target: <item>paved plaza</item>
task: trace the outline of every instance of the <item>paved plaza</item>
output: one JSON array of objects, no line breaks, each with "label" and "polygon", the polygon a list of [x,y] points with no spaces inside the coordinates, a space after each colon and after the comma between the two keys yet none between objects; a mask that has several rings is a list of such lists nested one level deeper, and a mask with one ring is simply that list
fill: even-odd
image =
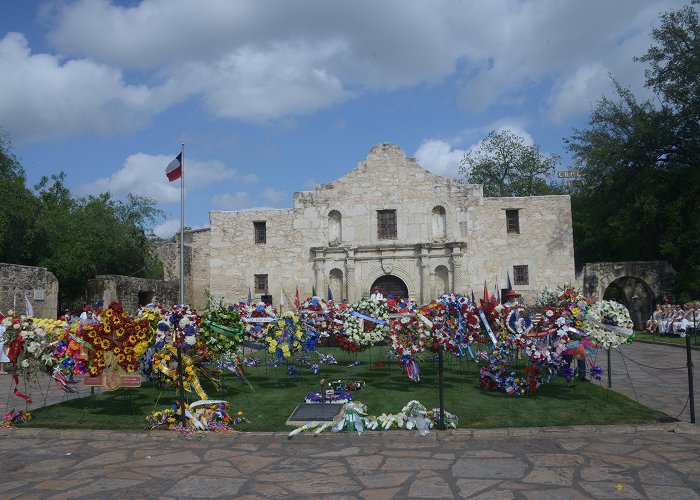
[{"label": "paved plaza", "polygon": [[[495,499],[642,498],[700,499],[700,427],[682,421],[639,426],[587,426],[583,427],[482,430],[459,429],[422,436],[406,431],[354,434],[299,435],[289,439],[285,433],[198,434],[187,438],[173,432],[135,432],[26,429],[0,431],[4,459],[0,463],[0,498],[69,498],[120,497],[202,498],[221,497],[260,498],[290,497],[305,498],[467,498]],[[612,354],[613,388],[681,420],[687,420],[687,379],[684,349],[637,343]],[[38,384],[34,407],[68,398],[53,389],[47,379]],[[0,390],[11,395],[10,377],[0,378]],[[595,361],[605,368],[604,353]],[[18,405],[16,396],[7,397],[14,407]],[[80,385],[81,395],[89,394]]]}]

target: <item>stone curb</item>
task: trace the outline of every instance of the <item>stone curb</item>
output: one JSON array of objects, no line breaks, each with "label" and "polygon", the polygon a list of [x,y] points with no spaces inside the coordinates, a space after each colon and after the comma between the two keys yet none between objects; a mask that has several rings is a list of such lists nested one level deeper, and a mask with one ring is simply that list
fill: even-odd
[{"label": "stone curb", "polygon": [[286,432],[200,433],[185,437],[176,432],[156,431],[83,430],[73,429],[19,428],[0,433],[0,439],[46,439],[110,441],[163,441],[185,439],[194,441],[227,439],[233,441],[277,440],[307,442],[311,440],[332,440],[336,442],[350,442],[357,445],[360,441],[372,442],[377,441],[387,442],[414,439],[439,442],[452,441],[494,440],[518,438],[543,437],[551,439],[570,437],[576,435],[597,435],[604,436],[622,434],[639,434],[653,432],[665,432],[695,435],[700,434],[700,426],[684,422],[655,424],[594,426],[548,427],[485,429],[459,429],[443,431],[432,431],[426,436],[420,436],[418,432],[401,430],[389,431],[369,431],[359,435],[352,433],[343,433],[337,434],[325,433],[318,435],[302,433],[290,438]]}]

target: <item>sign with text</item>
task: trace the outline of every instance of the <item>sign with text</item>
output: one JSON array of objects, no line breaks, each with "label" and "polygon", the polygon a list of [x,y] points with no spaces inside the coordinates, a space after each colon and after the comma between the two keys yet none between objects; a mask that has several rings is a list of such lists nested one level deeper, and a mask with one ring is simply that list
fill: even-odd
[{"label": "sign with text", "polygon": [[103,387],[107,390],[115,390],[122,387],[141,387],[141,375],[121,375],[115,372],[111,372],[106,374],[92,377],[90,376],[85,376],[82,383],[86,386],[98,386]]},{"label": "sign with text", "polygon": [[579,177],[581,176],[581,171],[579,170],[566,170],[562,171],[557,171],[558,178],[563,179],[567,179]]}]

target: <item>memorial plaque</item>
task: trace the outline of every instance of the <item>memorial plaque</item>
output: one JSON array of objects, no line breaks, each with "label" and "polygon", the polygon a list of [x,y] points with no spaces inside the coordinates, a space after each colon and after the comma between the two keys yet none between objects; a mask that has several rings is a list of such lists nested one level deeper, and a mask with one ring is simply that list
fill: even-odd
[{"label": "memorial plaque", "polygon": [[296,408],[287,421],[287,425],[294,426],[300,426],[312,422],[331,422],[342,417],[344,410],[344,404],[324,403],[302,403]]},{"label": "memorial plaque", "polygon": [[34,289],[33,292],[33,296],[35,301],[44,301],[45,299],[45,290],[43,289]]}]

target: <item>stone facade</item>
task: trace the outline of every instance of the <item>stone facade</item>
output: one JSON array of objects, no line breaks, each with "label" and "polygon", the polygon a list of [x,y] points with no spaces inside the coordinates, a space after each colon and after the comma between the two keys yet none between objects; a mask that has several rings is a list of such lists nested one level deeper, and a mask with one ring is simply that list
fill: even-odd
[{"label": "stone facade", "polygon": [[[424,303],[447,291],[482,296],[485,281],[492,293],[496,285],[505,287],[508,274],[527,304],[534,302],[543,287],[557,285],[575,280],[570,198],[566,196],[507,198],[484,198],[482,185],[465,185],[456,180],[435,175],[422,168],[394,144],[379,144],[350,172],[334,182],[318,186],[314,191],[294,193],[293,208],[280,210],[210,211],[210,229],[186,233],[186,299],[196,307],[203,307],[207,292],[233,303],[245,298],[251,289],[258,300],[262,291],[255,291],[255,275],[267,276],[268,290],[277,305],[283,292],[289,305],[298,286],[300,297],[310,295],[313,288],[324,298],[329,286],[336,301],[344,299],[352,302],[369,295],[375,280],[385,277],[404,284],[410,296]],[[378,211],[386,211],[396,222],[396,237],[380,237]],[[527,284],[515,283],[514,266],[527,266]],[[507,211],[519,218],[519,231],[507,232]],[[265,243],[255,243],[255,222],[265,224]],[[172,263],[165,262],[165,269],[173,269]]]},{"label": "stone facade", "polygon": [[178,303],[179,287],[179,282],[155,280],[117,275],[99,275],[87,282],[87,289],[88,303],[93,304],[99,300],[107,307],[113,301],[119,301],[128,312],[135,313],[139,305],[143,305],[154,302],[165,306]]},{"label": "stone facade", "polygon": [[10,264],[0,263],[0,310],[5,314],[12,308],[16,297],[17,313],[25,314],[24,298],[27,297],[33,309],[34,317],[56,319],[58,306],[58,282],[55,276],[45,268]]}]

